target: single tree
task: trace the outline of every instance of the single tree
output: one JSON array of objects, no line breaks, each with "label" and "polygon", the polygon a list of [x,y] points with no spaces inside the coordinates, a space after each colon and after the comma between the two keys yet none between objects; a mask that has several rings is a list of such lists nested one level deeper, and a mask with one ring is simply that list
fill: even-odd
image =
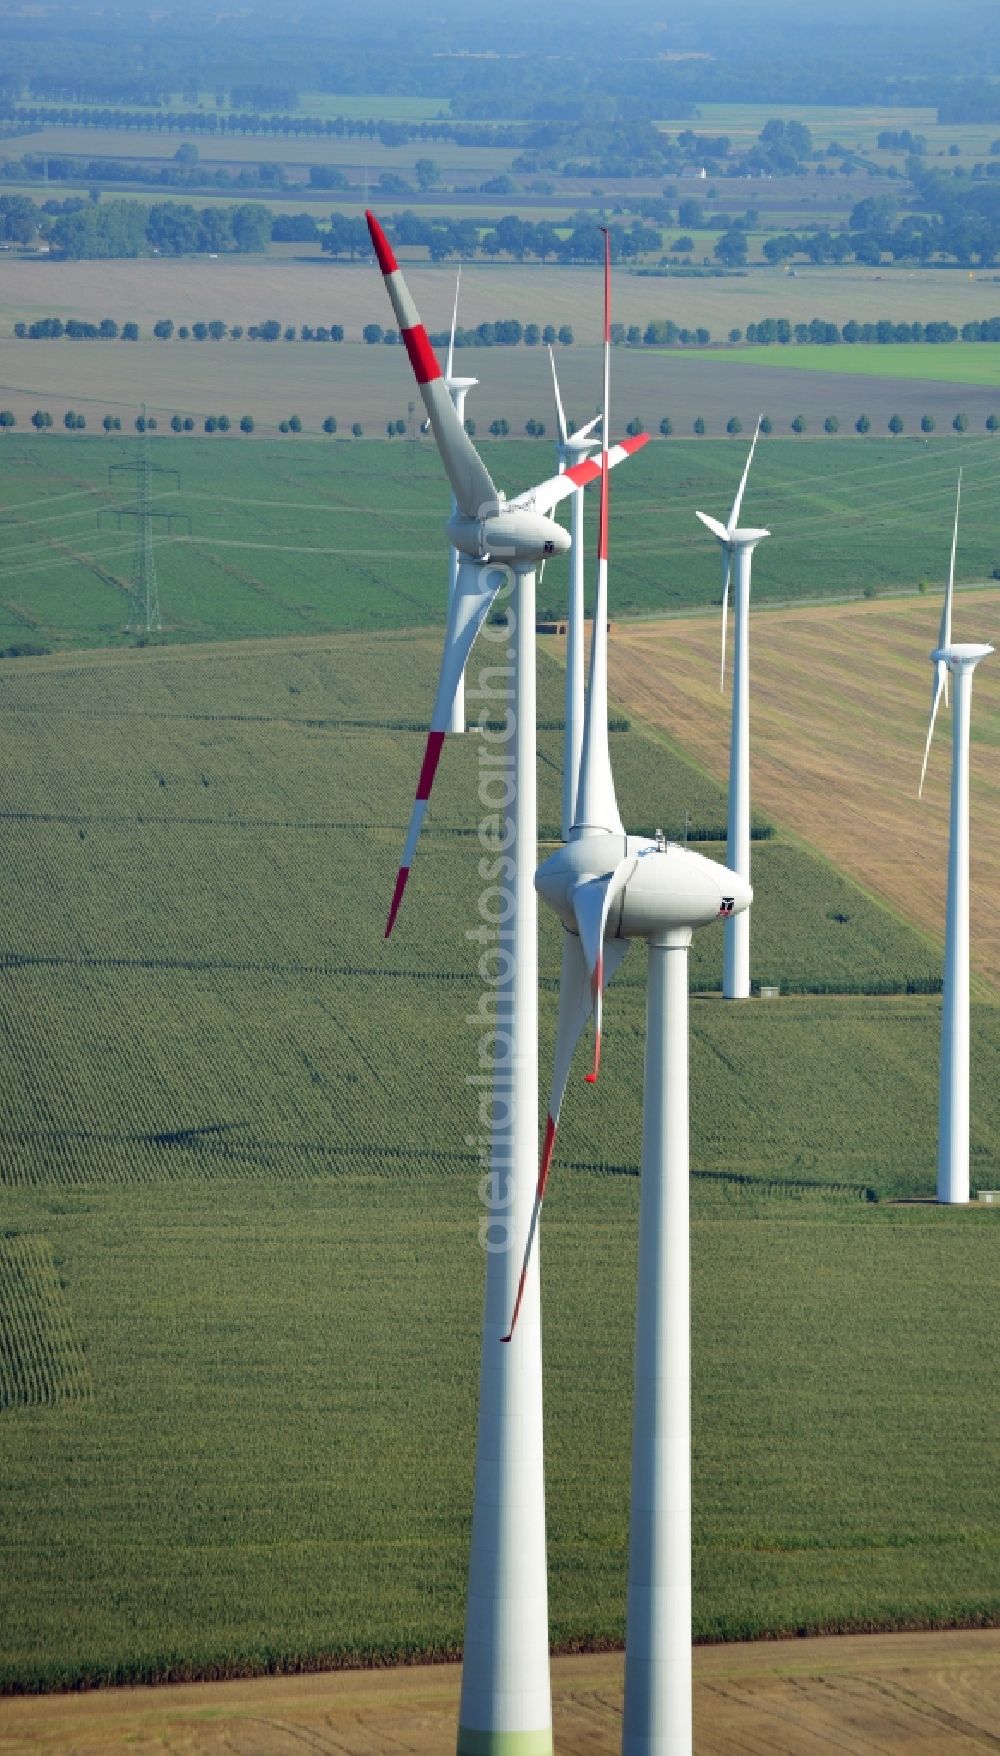
[{"label": "single tree", "polygon": [[773,430],[773,424],[772,420],[768,415],[763,415],[760,421],[760,433],[766,436],[771,434]]},{"label": "single tree", "polygon": [[791,430],[797,434],[801,434],[806,431],[807,424],[803,416],[798,415],[791,421]]},{"label": "single tree", "polygon": [[322,430],[328,434],[335,434],[337,430],[337,423],[336,418],[332,416],[327,416],[322,423]]},{"label": "single tree", "polygon": [[636,416],[627,423],[626,430],[627,435],[631,437],[636,437],[645,431],[645,425],[640,417]]},{"label": "single tree", "polygon": [[856,432],[861,435],[867,434],[870,430],[871,422],[867,415],[861,415],[857,420],[855,425]]},{"label": "single tree", "polygon": [[666,437],[671,435],[673,431],[673,425],[670,417],[664,417],[660,422],[659,427],[659,431],[662,436]]},{"label": "single tree", "polygon": [[52,418],[51,414],[44,410],[38,409],[30,417],[31,423],[39,433],[52,425]]},{"label": "single tree", "polygon": [[254,417],[250,415],[245,415],[240,419],[239,426],[240,431],[245,434],[251,434],[254,430]]},{"label": "single tree", "polygon": [[363,436],[363,428],[360,422],[356,422],[352,424],[351,432],[353,437],[358,439]]},{"label": "single tree", "polygon": [[693,432],[698,436],[704,436],[706,429],[706,425],[703,417],[699,416],[693,421]]},{"label": "single tree", "polygon": [[960,413],[955,416],[952,424],[954,431],[958,433],[965,433],[968,429],[968,418],[964,413]]},{"label": "single tree", "polygon": [[16,424],[15,416],[11,410],[2,410],[0,413],[0,429],[5,431],[13,428]]},{"label": "single tree", "polygon": [[992,414],[986,418],[985,424],[987,432],[996,433],[1000,428],[1000,418],[996,414]]},{"label": "single tree", "polygon": [[213,434],[217,431],[218,423],[214,416],[205,417],[204,424],[204,432],[207,434]]},{"label": "single tree", "polygon": [[928,434],[934,431],[936,426],[936,420],[934,415],[926,414],[921,417],[920,426],[922,432]]},{"label": "single tree", "polygon": [[894,414],[890,418],[888,424],[888,430],[892,435],[897,436],[904,431],[904,422],[902,418],[899,414]]},{"label": "single tree", "polygon": [[839,419],[834,415],[829,415],[824,422],[824,431],[831,435],[836,434],[839,430]]},{"label": "single tree", "polygon": [[288,430],[294,433],[300,433],[302,430],[302,424],[301,419],[297,414],[293,414],[288,421]]},{"label": "single tree", "polygon": [[218,427],[220,432],[229,432],[231,425],[230,416],[223,414],[218,417]]},{"label": "single tree", "polygon": [[188,416],[183,419],[183,428],[185,432],[193,432],[195,423],[193,417]]},{"label": "single tree", "polygon": [[741,419],[737,416],[732,416],[728,421],[726,425],[726,432],[731,436],[736,436],[743,432],[743,425]]},{"label": "single tree", "polygon": [[176,414],[172,416],[170,424],[171,430],[175,433],[180,433],[183,429],[183,421],[180,415]]}]

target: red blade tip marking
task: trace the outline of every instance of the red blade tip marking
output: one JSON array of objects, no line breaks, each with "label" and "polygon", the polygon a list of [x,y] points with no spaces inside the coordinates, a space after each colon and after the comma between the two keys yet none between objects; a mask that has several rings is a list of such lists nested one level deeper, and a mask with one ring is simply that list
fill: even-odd
[{"label": "red blade tip marking", "polygon": [[426,747],[415,796],[417,801],[426,802],[429,798],[446,733],[439,731],[432,731],[428,734]]},{"label": "red blade tip marking", "polygon": [[601,1037],[599,1029],[595,1037],[595,1046],[593,1070],[585,1075],[585,1082],[593,1084],[597,1082],[600,1067],[601,1051]]},{"label": "red blade tip marking", "polygon": [[441,368],[424,326],[420,324],[401,331],[401,337],[418,384],[425,384],[443,377]]},{"label": "red blade tip marking", "polygon": [[410,867],[401,867],[398,872],[385,932],[385,938],[390,937],[398,913],[404,891],[409,875]]},{"label": "red blade tip marking", "polygon": [[373,212],[367,210],[365,215],[374,250],[381,270],[386,275],[397,271],[398,265],[392,249],[380,224]]},{"label": "red blade tip marking", "polygon": [[547,1181],[553,1153],[557,1129],[557,1124],[550,1113],[547,1117],[540,1168],[537,1193],[539,1202],[543,1198]]},{"label": "red blade tip marking", "polygon": [[517,1320],[523,1296],[527,1271],[527,1262],[522,1268],[519,1281],[517,1294],[510,1328],[507,1334],[500,1339],[502,1344],[509,1343],[512,1337]]}]

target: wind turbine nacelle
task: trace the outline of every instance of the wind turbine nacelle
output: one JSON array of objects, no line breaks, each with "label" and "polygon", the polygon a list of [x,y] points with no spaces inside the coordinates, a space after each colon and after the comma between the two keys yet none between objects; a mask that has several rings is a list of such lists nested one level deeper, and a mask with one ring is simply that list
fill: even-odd
[{"label": "wind turbine nacelle", "polygon": [[611,873],[622,861],[633,860],[632,868],[619,888],[608,915],[607,938],[650,938],[673,927],[697,928],[744,911],[752,901],[752,887],[731,870],[678,844],[664,844],[641,836],[583,835],[563,846],[539,867],[534,880],[539,893],[571,931],[577,931],[572,894],[579,884]]},{"label": "wind turbine nacelle", "polygon": [[495,511],[479,520],[456,513],[449,521],[446,528],[449,539],[459,553],[473,559],[517,566],[533,566],[553,557],[568,553],[571,546],[570,533],[552,519],[531,510]]}]

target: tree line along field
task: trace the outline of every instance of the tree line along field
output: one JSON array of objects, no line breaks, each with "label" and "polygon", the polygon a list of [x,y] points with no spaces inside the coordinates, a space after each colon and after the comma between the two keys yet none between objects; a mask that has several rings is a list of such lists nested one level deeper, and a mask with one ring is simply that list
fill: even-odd
[{"label": "tree line along field", "polygon": [[[7,780],[0,831],[0,1036],[5,1060],[0,1125],[0,1328],[16,1342],[0,1358],[0,1457],[11,1513],[0,1541],[1,1685],[7,1689],[456,1652],[462,1633],[481,1291],[475,1156],[476,976],[478,753],[474,737],[449,742],[403,914],[388,945],[381,930],[420,754],[438,636],[371,634],[12,660],[0,666],[0,729]],[[755,843],[755,965],[784,984],[839,989],[735,1009],[696,996],[692,1014],[697,1634],[704,1639],[796,1630],[998,1619],[991,1484],[999,1432],[981,1393],[981,1362],[997,1345],[993,1215],[892,1206],[889,1197],[932,1192],[939,1000],[905,988],[936,978],[938,952],[846,881],[780,837]],[[544,1248],[552,1625],[556,1646],[621,1641],[645,987],[637,946],[609,993],[601,1085],[571,1082],[546,1214]],[[612,745],[624,816],[711,829],[723,811],[723,788],[664,742],[619,730]],[[991,1173],[1000,1098],[1000,1010],[981,1003],[974,1011],[974,1183]],[[542,920],[542,1082],[552,1054],[559,929]],[[560,734],[542,731],[539,775],[542,828],[558,817]],[[543,726],[559,720],[562,675],[542,654],[539,699]],[[695,988],[717,987],[721,933],[699,935]]]},{"label": "tree line along field", "polygon": [[[284,256],[157,257],[115,261],[112,273],[101,261],[32,260],[0,254],[0,316],[4,339],[13,334],[13,322],[51,316],[137,321],[147,339],[156,320],[169,317],[177,324],[219,317],[228,324],[256,324],[273,315],[284,325],[341,323],[356,341],[366,323],[392,321],[385,292],[372,262],[322,259],[303,254],[301,260]],[[769,266],[726,276],[693,278],[615,270],[613,317],[628,325],[669,318],[686,327],[707,326],[716,341],[767,317],[787,317],[793,324],[818,317],[832,323],[947,320],[958,326],[995,317],[1000,309],[1000,284],[990,271],[977,270],[974,277],[942,267],[912,270],[844,265],[797,266],[794,275]],[[572,326],[578,343],[601,343],[601,277],[597,266],[478,260],[463,264],[460,322],[470,328],[499,317]],[[456,263],[407,262],[407,278],[425,323],[431,331],[448,328],[454,299]],[[226,342],[222,352],[245,355]]]},{"label": "tree line along field", "polygon": [[[180,475],[155,477],[155,509],[178,517],[156,520],[155,547],[165,642],[439,625],[443,614],[447,488],[430,440],[373,445],[293,434],[281,440],[178,438],[156,433],[153,465]],[[775,532],[755,571],[757,603],[874,593],[943,578],[958,466],[964,467],[966,517],[958,563],[958,582],[988,578],[1000,560],[993,485],[997,441],[973,433],[921,440],[763,440],[748,491],[747,513]],[[137,460],[136,439],[61,435],[28,439],[15,432],[4,437],[0,500],[6,539],[0,565],[0,649],[20,644],[60,647],[126,645],[136,520],[113,512],[136,504],[127,472],[109,479],[109,467]],[[722,514],[732,501],[753,416],[740,440],[654,441],[616,475],[613,491],[614,616],[625,618],[707,608],[721,595],[718,555],[694,517],[696,507]],[[554,467],[554,447],[545,441],[485,442],[484,453],[500,484],[513,491],[544,477]],[[539,609],[560,614],[566,588],[565,568],[550,566],[539,591]]]}]

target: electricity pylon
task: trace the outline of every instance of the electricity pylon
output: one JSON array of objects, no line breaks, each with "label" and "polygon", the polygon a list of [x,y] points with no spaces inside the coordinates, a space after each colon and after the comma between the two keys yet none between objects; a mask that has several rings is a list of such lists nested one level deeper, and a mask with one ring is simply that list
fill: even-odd
[{"label": "electricity pylon", "polygon": [[178,471],[153,465],[150,456],[146,407],[143,403],[140,429],[141,437],[139,456],[135,463],[111,465],[108,474],[109,483],[113,484],[116,476],[129,475],[136,480],[136,502],[132,508],[109,508],[121,528],[121,519],[133,518],[136,522],[135,545],[130,585],[130,605],[126,626],[127,630],[148,633],[162,631],[153,541],[153,519],[167,519],[169,532],[173,530],[175,521],[191,525],[185,514],[153,507],[154,477],[171,476],[175,493],[180,488],[180,477]]}]

